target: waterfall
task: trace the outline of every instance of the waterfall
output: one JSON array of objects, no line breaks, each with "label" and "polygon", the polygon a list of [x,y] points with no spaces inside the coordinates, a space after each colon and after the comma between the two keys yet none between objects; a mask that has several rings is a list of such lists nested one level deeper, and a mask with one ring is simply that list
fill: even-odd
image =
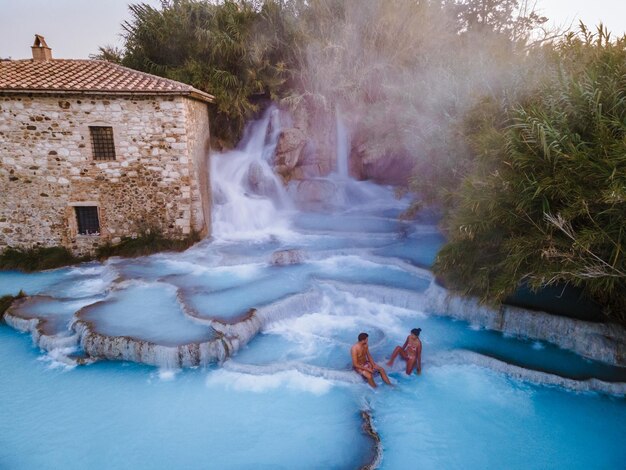
[{"label": "waterfall", "polygon": [[349,168],[349,161],[351,150],[351,141],[350,132],[339,110],[336,110],[336,170],[328,176],[329,180],[334,183],[336,190],[333,194],[334,200],[329,202],[328,206],[337,209],[348,209],[364,205],[369,206],[373,205],[394,207],[399,203],[394,200],[390,191],[374,183],[366,181],[357,181],[350,175]]},{"label": "waterfall", "polygon": [[211,158],[211,180],[213,191],[213,235],[216,239],[263,240],[277,236],[284,238],[291,236],[288,212],[292,206],[281,180],[273,172],[271,166],[281,129],[280,112],[276,107],[270,107],[259,120],[253,121],[247,126],[242,140],[236,149],[215,155]]},{"label": "waterfall", "polygon": [[336,173],[339,179],[349,179],[349,157],[351,145],[349,132],[340,116],[339,112],[336,113],[336,127],[337,145],[336,156],[337,164]]}]

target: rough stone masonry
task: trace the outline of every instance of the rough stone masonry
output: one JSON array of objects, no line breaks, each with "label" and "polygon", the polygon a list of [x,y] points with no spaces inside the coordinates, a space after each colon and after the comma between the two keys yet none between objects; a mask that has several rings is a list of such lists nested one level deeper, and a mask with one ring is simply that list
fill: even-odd
[{"label": "rough stone masonry", "polygon": [[[210,199],[208,165],[209,139],[208,105],[212,97],[186,85],[99,61],[49,60],[0,61],[0,248],[65,245],[75,254],[87,254],[105,242],[118,242],[122,236],[134,236],[147,229],[158,228],[168,237],[182,237],[194,230],[206,236],[210,231]],[[108,158],[99,158],[97,129],[105,129],[110,152]],[[81,213],[93,216],[87,232]]]}]

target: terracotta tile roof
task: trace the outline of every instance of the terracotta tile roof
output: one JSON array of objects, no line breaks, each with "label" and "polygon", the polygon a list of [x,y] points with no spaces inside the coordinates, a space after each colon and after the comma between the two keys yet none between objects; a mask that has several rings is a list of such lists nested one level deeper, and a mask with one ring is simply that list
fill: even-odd
[{"label": "terracotta tile roof", "polygon": [[188,95],[196,99],[212,103],[214,97],[183,83],[130,69],[110,62],[95,60],[75,60],[57,59],[41,61],[42,60],[0,60],[0,91],[39,93],[45,92],[58,93],[78,92],[115,94],[174,95]]}]

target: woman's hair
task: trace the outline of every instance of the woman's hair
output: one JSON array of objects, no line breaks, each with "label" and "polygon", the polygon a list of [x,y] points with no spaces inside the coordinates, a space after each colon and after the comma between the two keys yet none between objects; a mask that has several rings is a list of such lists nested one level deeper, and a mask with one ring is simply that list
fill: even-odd
[{"label": "woman's hair", "polygon": [[421,333],[421,328],[415,328],[411,330],[411,333],[418,337],[419,337],[420,331]]}]

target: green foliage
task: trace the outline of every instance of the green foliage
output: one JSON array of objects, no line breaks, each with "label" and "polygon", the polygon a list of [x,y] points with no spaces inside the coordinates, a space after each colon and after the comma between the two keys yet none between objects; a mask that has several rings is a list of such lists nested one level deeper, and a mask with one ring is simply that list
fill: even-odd
[{"label": "green foliage", "polygon": [[28,272],[52,269],[79,263],[86,259],[73,256],[65,247],[37,247],[26,249],[6,248],[0,255],[0,270],[19,270]]},{"label": "green foliage", "polygon": [[15,297],[11,295],[7,295],[5,296],[0,297],[0,319],[1,321],[6,311],[11,305]]},{"label": "green foliage", "polygon": [[469,146],[476,152],[472,169],[453,199],[455,207],[447,222],[450,241],[439,254],[434,270],[449,283],[467,293],[481,295],[484,300],[501,301],[523,282],[536,289],[543,286],[568,284],[581,287],[588,297],[603,305],[606,313],[613,320],[626,322],[626,178],[626,37],[612,41],[602,26],[595,36],[583,27],[580,34],[569,34],[552,50],[553,72],[534,92],[512,102],[487,100],[474,109],[466,121]]},{"label": "green foliage", "polygon": [[89,55],[89,58],[95,60],[101,60],[118,64],[122,63],[123,54],[123,50],[113,46],[108,45],[104,46],[100,46],[97,53]]},{"label": "green foliage", "polygon": [[465,31],[472,32],[502,34],[515,41],[520,40],[526,40],[529,32],[548,21],[547,17],[541,16],[535,9],[537,4],[532,0],[456,0],[454,3],[456,7],[458,17]]},{"label": "green foliage", "polygon": [[[196,231],[183,238],[166,238],[159,229],[144,229],[140,235],[134,238],[126,237],[118,244],[106,244],[97,248],[95,258],[101,260],[114,256],[127,257],[138,257],[165,251],[183,251],[201,239]],[[0,255],[0,270],[18,270],[26,272],[31,272],[58,268],[90,261],[94,257],[87,256],[79,257],[73,256],[66,247],[39,247],[28,249],[7,248]]]},{"label": "green foliage", "polygon": [[[280,3],[270,0],[259,2],[244,0],[228,0],[221,2],[186,0],[164,0],[160,9],[144,4],[129,5],[133,19],[123,24],[125,44],[120,63],[126,66],[190,84],[215,96],[215,104],[210,107],[213,143],[218,146],[232,146],[238,139],[245,123],[259,108],[258,101],[262,99],[277,99],[287,79],[288,46],[296,40],[291,32],[285,9],[280,7]],[[101,55],[107,54],[115,59],[115,52],[101,47]]]},{"label": "green foliage", "polygon": [[1,321],[6,311],[12,304],[14,300],[25,297],[26,295],[21,289],[16,296],[11,295],[7,295],[0,297],[0,319]]},{"label": "green foliage", "polygon": [[129,258],[149,255],[160,252],[169,251],[181,252],[185,250],[200,240],[199,235],[195,232],[184,238],[178,239],[166,238],[159,230],[147,230],[142,234],[136,238],[127,237],[123,238],[120,243],[114,245],[110,244],[104,245],[98,248],[96,252],[96,258],[102,260],[114,256],[128,257]]}]

